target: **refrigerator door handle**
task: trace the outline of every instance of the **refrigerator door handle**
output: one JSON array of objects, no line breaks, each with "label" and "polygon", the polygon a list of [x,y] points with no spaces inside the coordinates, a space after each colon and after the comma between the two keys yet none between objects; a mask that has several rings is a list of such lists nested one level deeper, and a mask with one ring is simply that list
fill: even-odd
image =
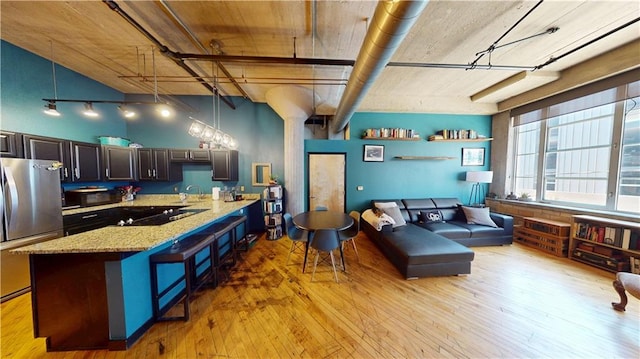
[{"label": "refrigerator door handle", "polygon": [[6,209],[7,213],[6,212],[7,222],[9,226],[11,226],[12,220],[12,213],[17,212],[18,204],[18,195],[15,180],[10,168],[6,167],[4,172],[6,177],[6,182],[7,186],[5,187],[5,191],[9,191],[7,200],[8,199],[10,206]]}]

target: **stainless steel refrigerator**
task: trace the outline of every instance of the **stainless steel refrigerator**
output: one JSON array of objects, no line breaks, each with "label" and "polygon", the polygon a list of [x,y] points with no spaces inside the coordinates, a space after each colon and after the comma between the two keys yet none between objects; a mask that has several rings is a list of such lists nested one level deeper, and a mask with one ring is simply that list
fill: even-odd
[{"label": "stainless steel refrigerator", "polygon": [[63,231],[60,177],[58,171],[61,163],[48,160],[34,160],[7,158],[0,158],[1,166],[0,194],[2,203],[1,210],[0,272],[1,302],[5,301],[28,291],[30,286],[29,256],[10,253],[12,249],[56,238],[62,237]]}]

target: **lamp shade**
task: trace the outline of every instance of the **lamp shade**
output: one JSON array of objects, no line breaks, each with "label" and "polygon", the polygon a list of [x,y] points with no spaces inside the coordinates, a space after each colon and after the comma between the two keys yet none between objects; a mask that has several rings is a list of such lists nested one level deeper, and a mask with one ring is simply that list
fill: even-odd
[{"label": "lamp shade", "polygon": [[466,173],[466,179],[464,179],[468,182],[481,183],[491,183],[493,179],[493,171],[469,171],[467,172]]}]

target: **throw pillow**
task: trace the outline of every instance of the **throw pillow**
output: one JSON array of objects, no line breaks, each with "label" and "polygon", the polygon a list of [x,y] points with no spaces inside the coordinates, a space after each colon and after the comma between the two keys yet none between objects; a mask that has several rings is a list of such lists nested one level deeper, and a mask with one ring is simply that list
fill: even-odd
[{"label": "throw pillow", "polygon": [[423,223],[427,223],[444,222],[442,212],[438,210],[432,210],[430,211],[421,211],[419,215],[419,221]]},{"label": "throw pillow", "polygon": [[395,224],[393,224],[393,228],[401,226],[406,225],[406,222],[402,215],[399,208],[395,202],[376,202],[375,207],[383,210],[385,214],[389,215],[395,222]]},{"label": "throw pillow", "polygon": [[499,227],[493,221],[490,216],[490,212],[488,207],[480,208],[463,206],[462,208],[466,218],[467,224],[475,224],[493,227],[495,228]]}]

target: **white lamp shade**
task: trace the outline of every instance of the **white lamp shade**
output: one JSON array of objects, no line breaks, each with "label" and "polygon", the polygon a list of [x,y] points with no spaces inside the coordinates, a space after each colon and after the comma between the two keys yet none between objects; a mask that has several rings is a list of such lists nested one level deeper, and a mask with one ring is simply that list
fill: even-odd
[{"label": "white lamp shade", "polygon": [[466,181],[468,182],[481,183],[491,183],[493,179],[493,171],[470,171],[466,172]]}]

